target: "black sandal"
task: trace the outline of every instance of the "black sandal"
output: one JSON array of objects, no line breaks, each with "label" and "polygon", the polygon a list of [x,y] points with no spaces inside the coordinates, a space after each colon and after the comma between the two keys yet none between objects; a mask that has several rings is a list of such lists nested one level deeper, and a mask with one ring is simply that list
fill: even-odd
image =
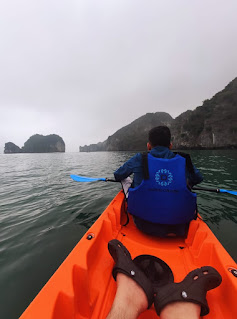
[{"label": "black sandal", "polygon": [[166,284],[174,280],[172,271],[166,263],[160,259],[154,256],[149,255],[145,255],[137,256],[133,261],[129,252],[123,244],[119,240],[113,239],[108,244],[108,248],[111,255],[115,262],[115,265],[113,269],[112,274],[115,280],[116,280],[117,273],[122,273],[133,279],[144,291],[147,297],[148,303],[148,308],[150,308],[153,302],[154,298],[154,284],[156,287],[162,284]]},{"label": "black sandal", "polygon": [[220,274],[213,267],[207,266],[202,267],[192,271],[184,278],[182,282],[178,283],[172,283],[161,287],[155,291],[154,303],[157,314],[160,315],[161,310],[168,304],[172,302],[181,301],[192,302],[201,305],[201,316],[205,316],[209,313],[209,309],[208,304],[206,299],[206,295],[207,291],[213,289],[217,287],[221,284],[222,278]]}]

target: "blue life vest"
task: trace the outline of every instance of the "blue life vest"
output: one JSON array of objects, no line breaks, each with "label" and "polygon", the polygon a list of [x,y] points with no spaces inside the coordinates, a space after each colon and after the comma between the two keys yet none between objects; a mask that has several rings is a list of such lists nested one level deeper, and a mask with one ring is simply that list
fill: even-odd
[{"label": "blue life vest", "polygon": [[181,224],[189,222],[196,218],[196,194],[188,190],[185,175],[186,159],[178,155],[171,159],[157,158],[148,153],[148,161],[149,179],[144,179],[138,187],[129,189],[128,202],[128,212],[135,216],[150,222],[164,224]]}]

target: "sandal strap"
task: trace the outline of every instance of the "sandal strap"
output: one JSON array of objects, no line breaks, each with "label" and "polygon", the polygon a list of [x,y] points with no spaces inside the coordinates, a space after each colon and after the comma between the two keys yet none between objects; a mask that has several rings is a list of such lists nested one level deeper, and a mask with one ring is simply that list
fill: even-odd
[{"label": "sandal strap", "polygon": [[157,314],[160,315],[161,310],[168,304],[174,302],[181,301],[185,301],[195,303],[201,305],[201,316],[207,315],[209,312],[209,307],[206,299],[206,295],[207,291],[215,288],[221,284],[222,279],[220,275],[215,268],[208,266],[203,267],[199,268],[192,271],[186,276],[182,282],[178,283],[172,283],[164,286],[157,289],[157,293],[154,299],[154,303]]}]

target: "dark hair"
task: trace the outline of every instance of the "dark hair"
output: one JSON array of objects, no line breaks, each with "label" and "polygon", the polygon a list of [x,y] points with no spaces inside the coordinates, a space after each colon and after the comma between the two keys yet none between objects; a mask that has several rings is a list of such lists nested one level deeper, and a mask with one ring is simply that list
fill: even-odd
[{"label": "dark hair", "polygon": [[161,146],[169,147],[171,140],[171,134],[170,129],[166,126],[159,126],[152,128],[149,132],[149,141],[152,146],[152,147]]}]

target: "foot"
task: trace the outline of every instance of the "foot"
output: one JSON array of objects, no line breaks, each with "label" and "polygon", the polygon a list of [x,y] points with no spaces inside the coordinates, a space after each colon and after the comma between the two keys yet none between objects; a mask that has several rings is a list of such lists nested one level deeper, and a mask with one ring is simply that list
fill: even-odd
[{"label": "foot", "polygon": [[145,293],[141,287],[132,279],[122,273],[118,273],[116,278],[117,282],[117,290],[113,305],[107,319],[121,319],[119,318],[133,319],[137,318],[140,314],[148,308],[148,301]]},{"label": "foot", "polygon": [[178,283],[171,283],[161,287],[155,291],[156,295],[154,298],[154,303],[157,314],[160,315],[161,311],[166,308],[168,304],[171,304],[175,302],[198,304],[201,308],[201,316],[207,315],[209,313],[209,309],[208,304],[206,298],[206,292],[217,287],[221,284],[222,279],[220,274],[213,267],[207,266],[203,267],[199,268],[192,271],[184,278],[182,282]]},{"label": "foot", "polygon": [[118,240],[114,239],[108,243],[108,248],[111,255],[115,262],[115,265],[113,269],[112,274],[116,281],[118,274],[124,274],[127,282],[128,282],[128,278],[136,283],[136,286],[139,287],[139,291],[141,288],[145,294],[148,301],[148,309],[152,305],[153,301],[153,297],[154,295],[152,282],[145,274],[140,267],[136,265],[133,261],[129,252],[125,246]]}]

